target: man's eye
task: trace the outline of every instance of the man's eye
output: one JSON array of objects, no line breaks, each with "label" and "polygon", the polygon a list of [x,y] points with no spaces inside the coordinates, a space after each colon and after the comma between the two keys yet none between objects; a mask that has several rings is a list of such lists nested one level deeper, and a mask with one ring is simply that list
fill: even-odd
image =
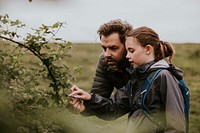
[{"label": "man's eye", "polygon": [[106,51],[106,48],[104,47],[102,47],[103,51]]},{"label": "man's eye", "polygon": [[112,50],[114,50],[112,51],[119,49],[116,47],[111,47],[113,48],[109,48]]}]

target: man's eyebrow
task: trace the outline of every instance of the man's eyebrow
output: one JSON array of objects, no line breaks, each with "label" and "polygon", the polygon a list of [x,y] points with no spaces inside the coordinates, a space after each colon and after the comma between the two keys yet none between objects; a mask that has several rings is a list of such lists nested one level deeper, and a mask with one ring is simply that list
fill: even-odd
[{"label": "man's eyebrow", "polygon": [[112,44],[109,46],[107,47],[119,47],[115,45],[116,44]]}]

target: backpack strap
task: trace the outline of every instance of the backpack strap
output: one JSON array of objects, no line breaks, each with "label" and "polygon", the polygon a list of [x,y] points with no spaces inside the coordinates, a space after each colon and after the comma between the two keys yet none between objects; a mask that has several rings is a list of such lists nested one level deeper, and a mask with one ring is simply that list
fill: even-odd
[{"label": "backpack strap", "polygon": [[150,110],[146,107],[145,102],[145,101],[147,94],[146,92],[148,91],[152,83],[152,82],[162,69],[158,69],[155,73],[152,78],[148,77],[144,80],[144,82],[142,86],[141,94],[142,98],[142,103],[141,103],[143,110],[148,111],[146,112],[150,113]]},{"label": "backpack strap", "polygon": [[159,127],[164,130],[164,126],[163,122],[160,121],[155,119],[151,116],[150,115],[151,112],[145,104],[145,100],[147,95],[147,93],[152,83],[157,76],[160,72],[162,69],[158,69],[153,76],[153,77],[148,76],[144,81],[143,86],[142,84],[141,97],[141,106],[144,113],[150,121],[151,121]]}]

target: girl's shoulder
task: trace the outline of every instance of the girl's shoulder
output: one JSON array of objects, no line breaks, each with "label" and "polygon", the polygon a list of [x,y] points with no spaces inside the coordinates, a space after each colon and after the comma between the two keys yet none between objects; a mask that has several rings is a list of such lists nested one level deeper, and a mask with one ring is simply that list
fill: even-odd
[{"label": "girl's shoulder", "polygon": [[153,68],[148,71],[149,75],[151,75],[151,76],[155,74],[156,73],[160,73],[158,75],[161,77],[166,76],[164,77],[168,76],[166,77],[170,76],[171,77],[172,76],[179,80],[182,79],[183,79],[183,71],[179,68],[171,64],[170,63],[169,67],[162,67],[158,68],[160,67],[154,68]]}]

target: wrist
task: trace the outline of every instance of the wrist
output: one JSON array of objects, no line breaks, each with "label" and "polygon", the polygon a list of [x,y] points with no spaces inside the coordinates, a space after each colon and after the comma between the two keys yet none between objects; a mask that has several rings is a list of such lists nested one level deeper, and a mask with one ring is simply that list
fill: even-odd
[{"label": "wrist", "polygon": [[84,104],[85,104],[89,103],[93,101],[95,96],[94,93],[88,93],[88,97],[87,100],[84,100]]},{"label": "wrist", "polygon": [[87,101],[90,101],[92,98],[92,93],[88,93]]}]

